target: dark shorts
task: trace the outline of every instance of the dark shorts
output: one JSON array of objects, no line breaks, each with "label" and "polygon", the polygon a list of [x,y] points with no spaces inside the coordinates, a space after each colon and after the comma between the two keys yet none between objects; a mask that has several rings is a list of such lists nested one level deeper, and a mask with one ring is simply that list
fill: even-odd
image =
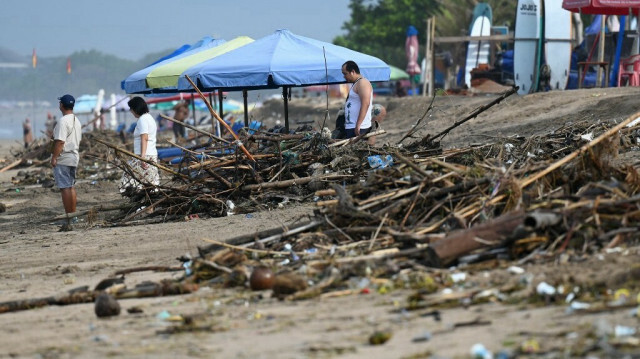
[{"label": "dark shorts", "polygon": [[176,123],[173,123],[173,132],[176,138],[179,137],[185,138],[186,137],[186,133],[184,125]]},{"label": "dark shorts", "polygon": [[[356,137],[355,132],[355,128],[351,129],[346,129],[346,138],[351,138]],[[370,130],[371,132],[371,126],[370,128],[362,129],[360,129],[360,134],[363,135],[367,134]]]},{"label": "dark shorts", "polygon": [[57,164],[54,168],[54,176],[55,182],[57,187],[61,189],[70,188],[75,184],[76,171],[76,167],[61,165]]}]

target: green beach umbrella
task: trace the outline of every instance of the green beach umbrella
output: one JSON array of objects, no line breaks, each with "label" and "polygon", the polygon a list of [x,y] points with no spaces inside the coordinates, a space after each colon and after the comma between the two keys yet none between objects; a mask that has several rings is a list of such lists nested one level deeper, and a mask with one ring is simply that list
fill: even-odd
[{"label": "green beach umbrella", "polygon": [[389,65],[391,72],[390,77],[390,81],[395,81],[403,79],[408,79],[410,78],[409,74],[401,69],[391,65]]}]

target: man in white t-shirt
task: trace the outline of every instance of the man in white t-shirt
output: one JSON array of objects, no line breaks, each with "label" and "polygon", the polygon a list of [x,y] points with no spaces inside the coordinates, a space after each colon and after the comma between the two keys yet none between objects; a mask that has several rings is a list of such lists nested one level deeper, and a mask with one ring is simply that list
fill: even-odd
[{"label": "man in white t-shirt", "polygon": [[59,98],[59,108],[63,115],[56,125],[53,132],[54,145],[51,160],[51,164],[54,171],[54,178],[57,186],[60,190],[63,204],[66,215],[66,224],[62,226],[61,231],[72,231],[70,214],[76,212],[76,192],[74,187],[76,176],[76,171],[79,161],[79,146],[81,139],[81,133],[82,127],[80,122],[74,114],[73,109],[75,104],[75,100],[73,96],[67,94]]}]

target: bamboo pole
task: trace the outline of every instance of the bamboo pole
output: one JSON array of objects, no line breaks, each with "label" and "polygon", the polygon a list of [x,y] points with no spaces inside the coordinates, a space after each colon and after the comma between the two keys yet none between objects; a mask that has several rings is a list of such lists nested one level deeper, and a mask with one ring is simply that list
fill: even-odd
[{"label": "bamboo pole", "polygon": [[0,168],[0,173],[4,172],[8,170],[17,166],[22,163],[23,160],[21,159],[19,159],[10,164],[6,166],[1,169]]},{"label": "bamboo pole", "polygon": [[96,138],[95,141],[115,150],[137,159],[146,163],[154,166],[164,171],[183,178],[190,178],[183,174],[177,172],[152,161],[143,158],[139,156],[124,149],[120,148],[105,141]]},{"label": "bamboo pole", "polygon": [[340,140],[330,144],[329,145],[328,147],[334,147],[343,145],[347,144],[351,142],[356,142],[355,139],[363,138],[367,138],[379,135],[386,133],[386,131],[384,130],[376,130],[378,131],[368,133],[363,136],[358,137],[354,138]]},{"label": "bamboo pole", "polygon": [[632,115],[616,126],[610,129],[595,139],[582,146],[582,147],[568,155],[536,174],[529,177],[525,180],[520,182],[520,188],[524,188],[570,161],[588,150],[598,144],[605,139],[615,134],[631,122],[640,117],[640,112],[637,112]]},{"label": "bamboo pole", "polygon": [[513,88],[501,94],[500,96],[489,103],[480,107],[474,111],[464,119],[456,122],[452,125],[438,134],[432,137],[431,140],[433,142],[439,138],[441,139],[445,137],[451,130],[472,119],[476,117],[483,112],[487,110],[495,105],[500,103],[503,100],[517,92],[519,88],[518,86],[514,86]]},{"label": "bamboo pole", "polygon": [[187,74],[185,77],[196,91],[197,91],[201,98],[205,103],[209,110],[212,116],[213,116],[218,120],[220,124],[224,126],[235,139],[238,143],[238,144],[241,149],[245,154],[252,162],[256,162],[255,159],[249,151],[245,147],[239,139],[237,135],[231,128],[214,110],[209,102],[206,98],[193,82]]},{"label": "bamboo pole", "polygon": [[[611,136],[636,119],[640,117],[640,112],[636,112],[617,125],[575,151],[537,173],[524,180],[519,181],[519,187],[523,189],[541,178],[559,168],[563,165],[579,156],[605,139]],[[477,202],[469,206],[462,210],[457,212],[458,215],[465,218],[478,212],[483,207],[487,205],[492,205],[501,201],[507,196],[505,195],[500,195],[495,197],[483,205],[481,205]]]},{"label": "bamboo pole", "polygon": [[328,180],[341,178],[346,177],[350,177],[349,175],[345,175],[329,174],[331,175],[317,176],[305,177],[283,181],[254,184],[242,186],[241,189],[245,191],[266,189],[287,187],[295,185],[300,185],[308,183],[314,180]]},{"label": "bamboo pole", "polygon": [[142,209],[127,216],[120,221],[120,223],[123,223],[128,221],[140,215],[152,213],[156,208],[156,206],[162,203],[166,200],[167,200],[167,197],[164,197],[152,204]]}]

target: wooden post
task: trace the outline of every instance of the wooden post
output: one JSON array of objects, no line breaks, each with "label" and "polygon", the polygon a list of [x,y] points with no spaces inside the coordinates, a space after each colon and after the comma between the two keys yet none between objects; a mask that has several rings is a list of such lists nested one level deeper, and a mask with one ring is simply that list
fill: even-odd
[{"label": "wooden post", "polygon": [[[598,62],[602,63],[604,61],[605,41],[605,27],[606,15],[601,15],[601,19],[600,36],[599,43]],[[598,66],[597,74],[596,87],[602,87],[602,77],[603,71],[602,66]],[[608,79],[603,80],[608,82]]]}]

